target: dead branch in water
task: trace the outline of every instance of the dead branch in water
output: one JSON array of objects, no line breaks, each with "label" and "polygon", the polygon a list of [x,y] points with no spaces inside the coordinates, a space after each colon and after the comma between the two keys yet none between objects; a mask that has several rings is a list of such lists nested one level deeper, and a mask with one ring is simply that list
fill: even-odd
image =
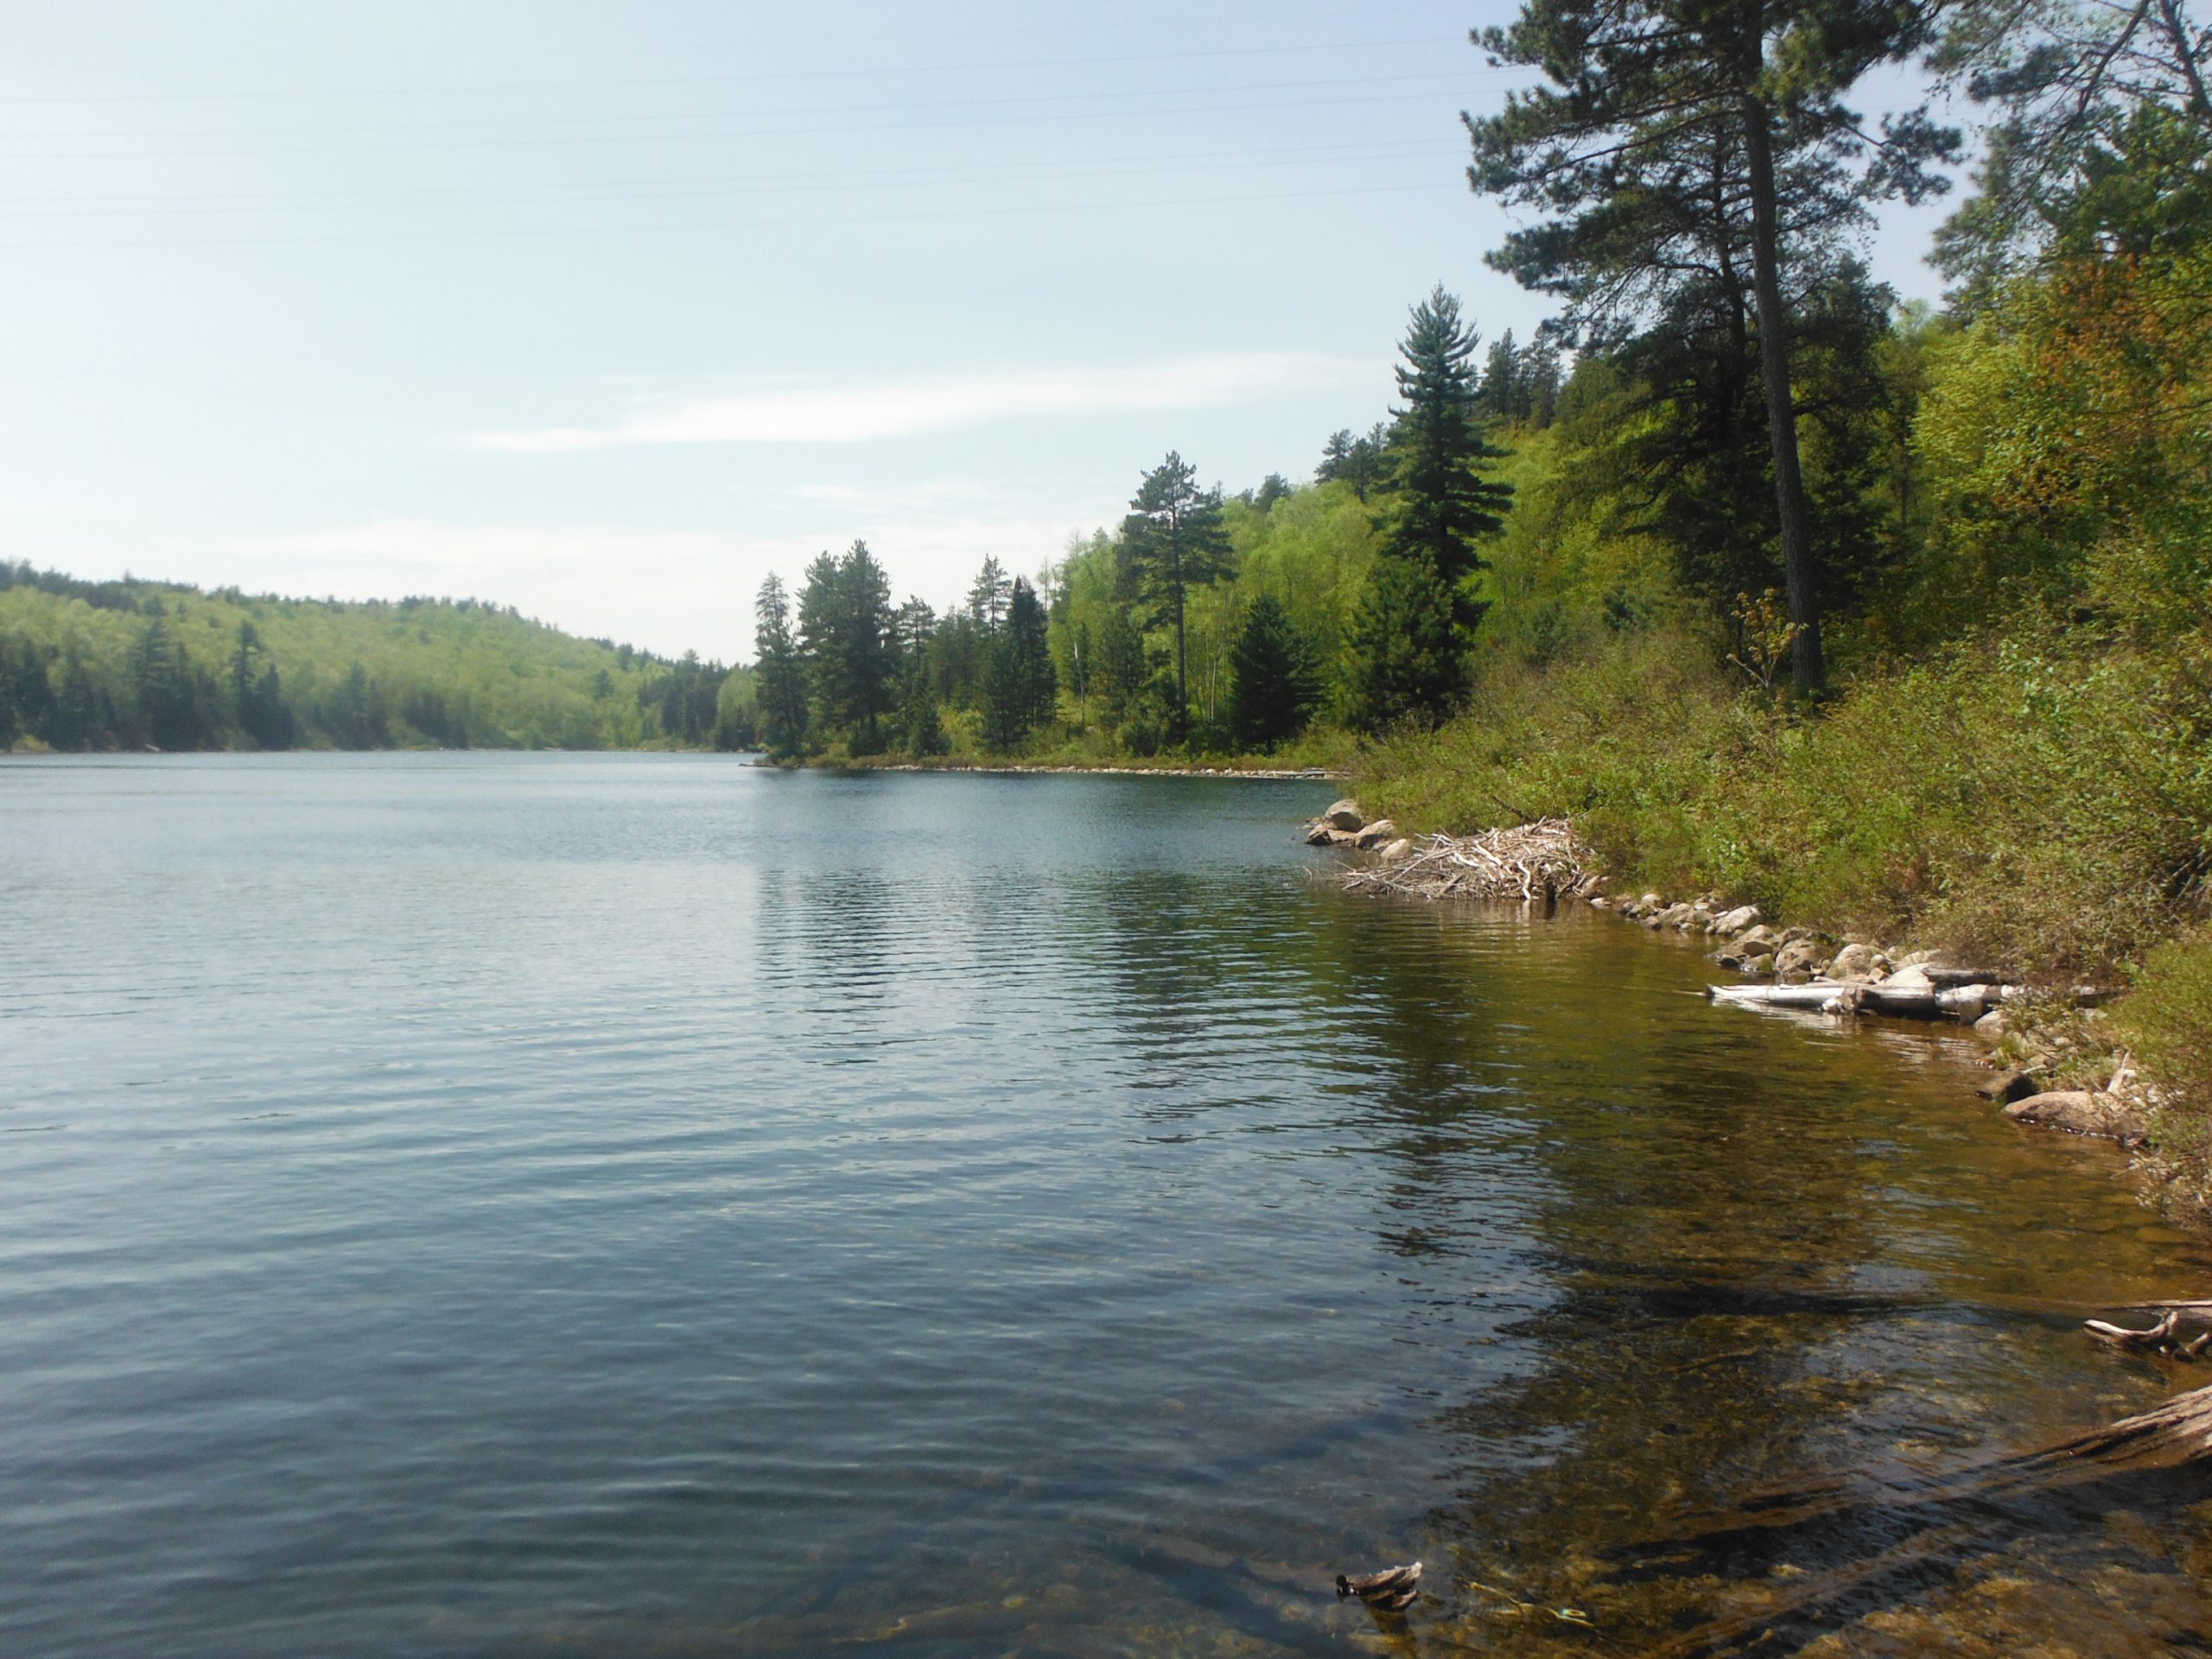
[{"label": "dead branch in water", "polygon": [[1352,891],[1395,893],[1433,899],[1468,897],[1548,901],[1558,896],[1588,890],[1594,884],[1586,849],[1578,841],[1567,819],[1548,818],[1464,837],[1433,835],[1401,857],[1349,870],[1336,879]]}]

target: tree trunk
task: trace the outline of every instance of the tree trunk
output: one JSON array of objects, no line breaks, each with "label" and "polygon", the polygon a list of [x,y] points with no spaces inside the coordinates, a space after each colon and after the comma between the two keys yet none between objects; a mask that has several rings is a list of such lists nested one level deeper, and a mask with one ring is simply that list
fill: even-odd
[{"label": "tree trunk", "polygon": [[1745,130],[1752,203],[1754,287],[1789,620],[1797,630],[1792,645],[1793,683],[1799,694],[1820,691],[1825,674],[1807,508],[1800,467],[1786,318],[1778,271],[1778,211],[1768,109],[1758,97],[1747,95],[1744,102]]}]

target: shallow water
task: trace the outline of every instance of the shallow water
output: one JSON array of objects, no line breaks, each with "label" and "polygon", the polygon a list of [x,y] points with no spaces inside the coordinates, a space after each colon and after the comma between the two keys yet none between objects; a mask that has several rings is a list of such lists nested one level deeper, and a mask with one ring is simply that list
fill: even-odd
[{"label": "shallow water", "polygon": [[[711,757],[454,756],[126,758],[0,764],[0,1649],[10,1655],[810,1654],[850,1643],[888,1655],[1647,1652],[1707,1618],[1774,1609],[1772,1652],[2196,1652],[2212,1634],[2212,1485],[2195,1475],[1924,1512],[1894,1488],[2150,1404],[2190,1373],[2091,1351],[2069,1315],[2133,1297],[2204,1294],[2212,1249],[2141,1205],[2112,1153],[2014,1129],[1972,1097],[1969,1040],[1709,1007],[1696,951],[1587,911],[1397,905],[1312,886],[1293,830],[1326,786],[1233,780],[771,773]],[[1758,1491],[1842,1475],[1862,1502],[1796,1528],[1704,1529]],[[1337,1603],[1332,1574],[1421,1555],[1430,1593],[1402,1620]]]}]

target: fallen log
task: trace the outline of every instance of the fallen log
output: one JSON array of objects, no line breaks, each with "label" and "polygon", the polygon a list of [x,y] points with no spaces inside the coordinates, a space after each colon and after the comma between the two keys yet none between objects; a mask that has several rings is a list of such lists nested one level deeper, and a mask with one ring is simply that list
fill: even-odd
[{"label": "fallen log", "polygon": [[1881,984],[1816,980],[1802,984],[1751,984],[1707,987],[1713,1001],[1738,1006],[1812,1009],[1833,1013],[1870,1011],[1906,1017],[1976,1019],[1990,1007],[2019,995],[2018,988],[1979,982],[1948,988],[1922,987],[1888,988]]}]

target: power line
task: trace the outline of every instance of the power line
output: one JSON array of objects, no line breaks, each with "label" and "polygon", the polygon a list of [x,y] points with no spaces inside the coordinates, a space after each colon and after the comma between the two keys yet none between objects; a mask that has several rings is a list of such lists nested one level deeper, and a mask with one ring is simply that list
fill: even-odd
[{"label": "power line", "polygon": [[[1263,101],[1133,111],[1093,111],[1049,112],[920,122],[867,124],[790,128],[764,127],[637,136],[493,140],[456,143],[443,141],[411,145],[307,147],[276,151],[238,149],[199,152],[191,159],[219,159],[267,154],[298,155],[435,150],[522,149],[606,142],[658,143],[699,139],[804,137],[928,130],[1121,118],[1134,114],[1164,117],[1264,112],[1285,109],[1319,109],[1365,105],[1397,101],[1391,94],[1360,98]],[[54,160],[179,159],[175,151],[156,150],[0,155],[0,162],[41,162]]]},{"label": "power line", "polygon": [[[519,127],[575,127],[648,123],[711,122],[742,117],[758,119],[872,112],[1009,109],[1014,106],[1120,100],[1185,99],[1202,96],[1437,83],[1462,84],[1479,72],[1430,72],[1414,74],[1350,78],[1335,77],[1230,86],[1061,92],[1001,98],[788,106],[766,111],[702,111],[569,117],[524,118],[497,121],[276,128],[197,129],[163,133],[130,130],[53,135],[72,140],[124,138],[138,140],[286,137],[323,134],[408,134],[478,131]],[[125,156],[177,154],[166,149],[156,151],[22,151],[0,156],[0,160],[103,159]],[[226,147],[194,153],[212,156],[325,153],[377,146]],[[575,137],[438,139],[439,148],[493,148],[521,143],[590,142],[589,134]],[[658,138],[709,135],[641,133],[597,135],[618,142],[649,142]],[[1065,112],[1068,116],[1155,113],[1147,109]],[[0,142],[35,139],[47,135],[20,131],[0,134]]]},{"label": "power line", "polygon": [[1165,207],[1304,201],[1465,189],[1464,181],[1373,186],[1332,190],[1125,200],[1099,202],[1054,202],[967,209],[938,209],[745,220],[677,221],[496,229],[481,226],[452,232],[397,232],[367,235],[321,235],[216,238],[141,238],[83,242],[0,242],[0,251],[90,251],[195,247],[213,249],[268,246],[359,245],[461,240],[497,240],[637,233],[660,231],[753,231],[859,224],[883,224],[1160,209]]},{"label": "power line", "polygon": [[[906,64],[876,68],[853,67],[814,70],[759,71],[734,74],[372,88],[334,88],[136,94],[96,94],[0,98],[0,106],[290,100],[362,97],[474,96],[511,92],[588,91],[880,77],[890,75],[985,73],[1043,68],[1173,61],[1443,45],[1435,36],[1422,36],[1387,40],[1284,44],[1274,46],[1024,60]],[[1464,45],[1465,37],[1455,35],[1449,44]]]},{"label": "power line", "polygon": [[382,207],[534,206],[609,200],[659,200],[745,193],[776,194],[804,190],[1019,182],[1038,178],[1142,176],[1257,167],[1342,164],[1440,153],[1436,141],[1401,139],[1346,145],[1207,152],[1138,157],[1114,156],[1039,160],[995,166],[865,168],[805,174],[755,174],[741,176],[602,181],[583,186],[550,186],[513,191],[480,186],[453,186],[417,192],[254,193],[240,197],[181,198],[148,194],[97,199],[99,204],[52,207],[0,202],[0,213],[13,219],[82,219],[131,215],[209,217],[268,212],[327,213]]}]

